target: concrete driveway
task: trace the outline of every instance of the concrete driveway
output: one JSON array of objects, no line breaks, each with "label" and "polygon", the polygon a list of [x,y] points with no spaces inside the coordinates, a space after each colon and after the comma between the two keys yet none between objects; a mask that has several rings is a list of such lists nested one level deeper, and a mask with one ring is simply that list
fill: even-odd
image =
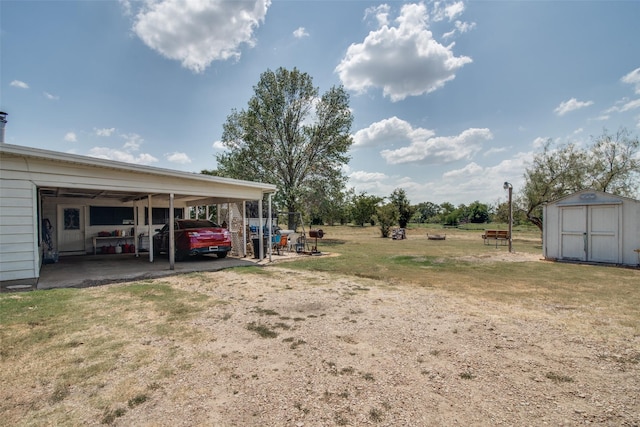
[{"label": "concrete driveway", "polygon": [[42,265],[37,289],[45,289],[95,286],[112,283],[147,279],[192,272],[215,271],[233,267],[256,265],[256,259],[227,257],[219,260],[215,255],[192,259],[181,262],[175,262],[175,270],[170,270],[168,259],[164,256],[156,257],[153,263],[149,262],[148,254],[141,254],[139,258],[132,254],[112,254],[108,255],[89,255],[60,257],[58,263]]}]

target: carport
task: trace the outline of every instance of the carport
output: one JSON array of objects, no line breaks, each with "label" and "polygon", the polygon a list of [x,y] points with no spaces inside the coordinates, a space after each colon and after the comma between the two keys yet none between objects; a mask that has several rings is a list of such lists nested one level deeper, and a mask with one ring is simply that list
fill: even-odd
[{"label": "carport", "polygon": [[[128,256],[144,258],[151,263],[159,262],[165,269],[174,270],[173,253],[167,263],[164,259],[154,260],[153,241],[152,237],[156,229],[168,222],[171,226],[176,215],[186,217],[199,207],[226,206],[225,220],[229,226],[239,258],[246,256],[246,222],[245,201],[263,200],[265,195],[277,191],[274,185],[185,172],[6,144],[0,144],[1,165],[0,184],[0,286],[21,285],[33,286],[39,281],[42,265],[47,256],[49,242],[61,259],[71,256],[93,254],[95,237],[108,231],[115,241],[130,241],[136,252]],[[141,244],[146,251],[141,253]]]}]

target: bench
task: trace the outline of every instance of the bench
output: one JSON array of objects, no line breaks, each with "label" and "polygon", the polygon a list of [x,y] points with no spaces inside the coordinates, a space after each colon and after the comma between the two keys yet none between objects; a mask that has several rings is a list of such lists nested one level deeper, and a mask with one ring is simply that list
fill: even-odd
[{"label": "bench", "polygon": [[503,246],[508,242],[510,237],[508,230],[485,230],[485,232],[482,236],[484,244],[488,245],[495,241],[496,247],[500,241]]}]

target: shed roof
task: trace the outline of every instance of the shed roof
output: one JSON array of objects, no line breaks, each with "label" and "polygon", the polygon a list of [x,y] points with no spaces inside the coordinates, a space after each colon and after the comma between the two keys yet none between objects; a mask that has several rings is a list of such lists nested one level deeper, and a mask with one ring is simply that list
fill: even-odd
[{"label": "shed roof", "polygon": [[621,204],[625,200],[633,202],[639,202],[631,198],[613,194],[591,189],[584,189],[568,195],[548,203],[550,205],[566,206],[571,205],[583,205],[606,204]]}]

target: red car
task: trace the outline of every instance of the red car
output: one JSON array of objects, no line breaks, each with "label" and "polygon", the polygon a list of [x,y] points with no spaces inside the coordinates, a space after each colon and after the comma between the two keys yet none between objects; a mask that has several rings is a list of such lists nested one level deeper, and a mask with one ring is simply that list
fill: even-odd
[{"label": "red car", "polygon": [[[176,251],[175,260],[182,260],[190,256],[198,256],[206,254],[216,254],[218,258],[224,258],[232,247],[231,236],[228,230],[208,220],[184,219],[175,220],[174,230]],[[169,224],[166,224],[162,229],[156,230],[158,233],[154,235],[153,248],[155,254],[168,253],[169,241]]]}]

